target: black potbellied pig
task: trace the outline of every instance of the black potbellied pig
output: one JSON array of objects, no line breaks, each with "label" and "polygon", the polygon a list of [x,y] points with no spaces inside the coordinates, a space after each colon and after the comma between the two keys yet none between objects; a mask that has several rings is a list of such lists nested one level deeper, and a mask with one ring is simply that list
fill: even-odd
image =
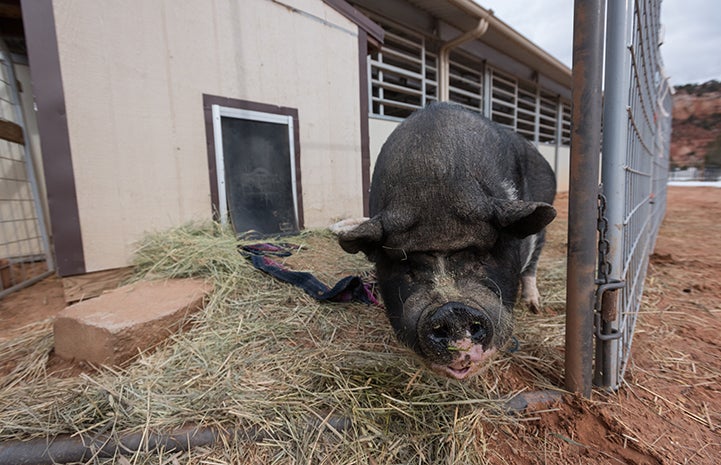
[{"label": "black potbellied pig", "polygon": [[346,220],[332,226],[343,249],[350,253],[363,252],[375,264],[378,281],[388,318],[399,340],[420,355],[434,372],[456,379],[464,379],[479,372],[489,357],[506,343],[513,330],[512,312],[521,283],[523,300],[534,312],[540,308],[539,295],[536,285],[537,262],[544,242],[544,228],[557,214],[552,206],[556,185],[553,170],[531,143],[514,133],[483,117],[454,104],[437,103],[415,112],[395,129],[383,146],[375,165],[370,192],[370,219]]}]

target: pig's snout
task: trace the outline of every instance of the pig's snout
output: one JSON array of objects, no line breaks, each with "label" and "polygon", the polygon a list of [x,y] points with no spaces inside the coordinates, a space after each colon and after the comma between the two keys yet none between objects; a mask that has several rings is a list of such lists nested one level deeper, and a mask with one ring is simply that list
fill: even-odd
[{"label": "pig's snout", "polygon": [[451,359],[455,350],[463,350],[454,345],[461,341],[469,339],[475,345],[488,346],[493,336],[493,327],[485,313],[479,310],[457,302],[450,302],[429,312],[422,320],[419,329],[419,341],[424,352]]},{"label": "pig's snout", "polygon": [[419,324],[418,331],[419,343],[421,350],[435,372],[459,380],[465,379],[480,371],[489,357],[495,352],[495,348],[491,347],[494,331],[492,323],[483,310],[476,309],[457,302],[450,302],[423,315]]}]

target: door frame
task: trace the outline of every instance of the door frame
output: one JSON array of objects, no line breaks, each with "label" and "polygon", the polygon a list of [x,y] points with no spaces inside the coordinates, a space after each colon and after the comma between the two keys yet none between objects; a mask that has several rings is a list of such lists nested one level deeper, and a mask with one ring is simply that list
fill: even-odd
[{"label": "door frame", "polygon": [[[214,126],[213,106],[222,107],[230,112],[241,111],[250,113],[238,113],[258,116],[262,114],[264,118],[282,117],[287,118],[280,124],[288,124],[289,128],[291,157],[292,183],[294,195],[294,205],[298,230],[304,229],[304,220],[301,167],[301,157],[298,110],[290,107],[284,107],[257,102],[203,94],[203,103],[206,137],[209,174],[209,183],[211,198],[211,207],[214,220],[222,222],[221,205],[225,205],[225,216],[227,222],[227,200],[225,189],[219,189],[219,170],[224,171],[223,157],[218,159],[217,152],[222,150],[221,140],[216,141]],[[221,191],[225,200],[221,203]],[[224,173],[221,179],[225,182]]]},{"label": "door frame", "polygon": [[290,169],[295,225],[298,229],[298,204],[296,178],[294,131],[294,124],[292,116],[242,109],[226,107],[215,104],[211,107],[213,122],[213,129],[215,146],[216,172],[219,198],[218,203],[221,224],[227,224],[229,216],[227,198],[221,118],[225,117],[249,121],[262,122],[287,126],[290,158]]}]

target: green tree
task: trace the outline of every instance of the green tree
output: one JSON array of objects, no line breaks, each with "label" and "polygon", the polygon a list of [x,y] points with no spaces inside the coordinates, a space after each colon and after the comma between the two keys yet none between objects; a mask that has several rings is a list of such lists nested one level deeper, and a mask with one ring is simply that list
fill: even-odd
[{"label": "green tree", "polygon": [[694,94],[698,96],[711,92],[716,92],[721,90],[721,82],[715,80],[711,80],[704,83],[700,84],[691,83],[682,85],[675,86],[676,91],[683,91],[689,94]]}]

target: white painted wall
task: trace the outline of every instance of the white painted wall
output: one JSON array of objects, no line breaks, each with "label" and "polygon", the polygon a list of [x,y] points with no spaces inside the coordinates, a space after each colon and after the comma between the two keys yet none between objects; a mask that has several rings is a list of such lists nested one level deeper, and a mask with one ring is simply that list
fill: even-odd
[{"label": "white painted wall", "polygon": [[539,151],[555,170],[557,166],[556,174],[557,186],[557,192],[567,192],[569,189],[570,151],[570,147],[566,146],[563,146],[558,149],[558,161],[555,162],[556,154],[556,149],[555,145],[541,143],[538,147]]},{"label": "white painted wall", "polygon": [[393,130],[398,126],[399,122],[386,119],[370,117],[369,120],[369,141],[371,165],[371,175],[372,173],[378,156],[383,145]]},{"label": "white painted wall", "polygon": [[296,108],[299,114],[303,203],[306,227],[326,226],[333,219],[362,215],[362,196],[358,51],[357,26],[319,0],[186,0],[132,0],[120,2],[112,0],[53,1],[85,259],[88,272],[127,265],[135,243],[146,231],[160,230],[192,220],[211,218],[211,206],[202,93]]}]

